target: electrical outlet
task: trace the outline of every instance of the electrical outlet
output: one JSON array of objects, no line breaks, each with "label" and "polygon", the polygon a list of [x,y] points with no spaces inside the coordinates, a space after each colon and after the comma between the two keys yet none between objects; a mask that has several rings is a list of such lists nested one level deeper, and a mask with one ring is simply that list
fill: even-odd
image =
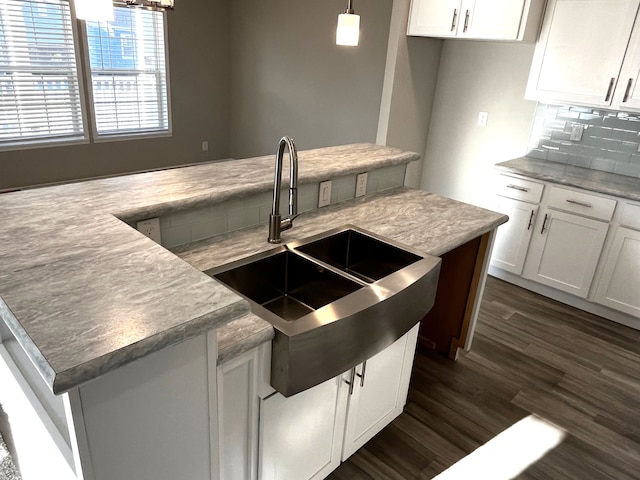
[{"label": "electrical outlet", "polygon": [[319,195],[318,208],[323,207],[329,205],[331,201],[331,181],[320,182],[319,191]]},{"label": "electrical outlet", "polygon": [[477,125],[481,127],[486,127],[488,120],[488,112],[481,112],[483,111],[479,112],[478,118]]},{"label": "electrical outlet", "polygon": [[155,242],[160,245],[161,243],[161,238],[159,218],[153,218],[137,222],[137,230],[145,235]]},{"label": "electrical outlet", "polygon": [[360,197],[365,195],[366,193],[367,181],[367,174],[366,172],[364,173],[358,174],[356,178],[356,184],[355,197]]},{"label": "electrical outlet", "polygon": [[208,141],[202,141],[202,152],[207,152],[209,148],[209,146]]},{"label": "electrical outlet", "polygon": [[577,124],[579,125],[573,125],[571,129],[570,136],[570,140],[573,141],[581,141],[584,129],[583,125]]}]

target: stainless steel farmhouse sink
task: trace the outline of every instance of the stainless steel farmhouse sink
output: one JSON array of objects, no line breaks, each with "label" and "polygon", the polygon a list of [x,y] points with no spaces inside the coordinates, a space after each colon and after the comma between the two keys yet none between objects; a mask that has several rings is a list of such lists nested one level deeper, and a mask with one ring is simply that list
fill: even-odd
[{"label": "stainless steel farmhouse sink", "polygon": [[272,345],[271,385],[285,396],[293,395],[338,375],[376,354],[402,336],[424,317],[434,303],[440,267],[440,259],[419,252],[351,225],[347,225],[303,240],[288,243],[262,253],[206,271],[207,275],[217,279],[248,300],[254,313],[270,322],[276,331]]},{"label": "stainless steel farmhouse sink", "polygon": [[362,288],[361,284],[294,253],[284,246],[274,251],[268,252],[264,258],[253,258],[250,262],[215,275],[216,278],[253,302],[263,307],[285,321],[294,321]]}]

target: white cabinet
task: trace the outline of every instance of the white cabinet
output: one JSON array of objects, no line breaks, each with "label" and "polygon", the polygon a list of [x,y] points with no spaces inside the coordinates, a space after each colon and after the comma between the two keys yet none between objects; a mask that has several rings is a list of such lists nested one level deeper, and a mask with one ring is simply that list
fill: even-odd
[{"label": "white cabinet", "polygon": [[590,194],[586,192],[551,186],[544,204],[547,208],[541,211],[527,256],[523,272],[524,277],[583,298],[588,296],[608,230],[609,224],[616,206],[615,200]]},{"label": "white cabinet", "polygon": [[540,38],[535,50],[525,98],[550,103],[556,102],[582,105],[619,107],[628,85],[628,78],[637,78],[638,72],[637,62],[630,53],[625,57],[639,5],[640,0],[549,0]]},{"label": "white cabinet", "polygon": [[342,440],[348,390],[343,383],[340,376],[288,398],[277,392],[262,401],[260,421],[260,479],[265,480],[299,480],[324,478],[340,464]]},{"label": "white cabinet", "polygon": [[640,81],[640,24],[633,32],[629,44],[626,56],[619,77],[618,83],[613,100],[612,106],[621,110],[640,111],[640,88],[638,88],[638,81]]},{"label": "white cabinet", "polygon": [[419,325],[384,350],[349,372],[288,398],[276,392],[261,401],[260,420],[259,473],[261,480],[299,480],[324,478],[340,464],[341,459],[348,457],[401,413],[407,398],[410,375],[417,339]]},{"label": "white cabinet", "polygon": [[528,254],[523,274],[524,277],[583,298],[587,297],[606,236],[608,228],[608,223],[591,219],[568,213],[547,209],[540,214],[544,214],[539,233],[534,236]]},{"label": "white cabinet", "polygon": [[509,221],[498,228],[492,254],[491,262],[494,266],[515,274],[520,275],[522,272],[538,209],[538,204],[542,196],[544,184],[526,179],[500,174],[497,179],[496,184],[497,202],[495,206],[496,210],[509,216]]},{"label": "white cabinet", "polygon": [[263,379],[270,369],[270,344],[266,343],[243,354],[217,367],[218,402],[217,406],[219,458],[220,471],[214,476],[221,480],[254,480],[258,478],[258,426],[260,398],[274,392],[270,386],[265,386]]},{"label": "white cabinet", "polygon": [[573,306],[639,330],[640,308],[640,203],[616,198],[570,187],[561,187],[551,183],[541,184],[531,179],[500,174],[496,187],[498,201],[495,209],[510,216],[509,222],[499,227],[494,244],[490,273],[499,278]]},{"label": "white cabinet", "polygon": [[408,35],[430,36],[441,37],[453,37],[457,35],[457,29],[459,21],[462,0],[437,0],[433,1],[423,0],[412,0],[408,28]]},{"label": "white cabinet", "polygon": [[406,401],[418,332],[418,325],[408,333],[389,347],[357,367],[354,386],[352,393],[349,397],[342,457],[343,461],[354,453],[402,412]]},{"label": "white cabinet", "polygon": [[533,231],[535,217],[538,211],[538,206],[526,202],[500,197],[496,206],[496,210],[509,216],[509,221],[499,227],[496,235],[491,263],[497,267],[520,276],[522,272],[529,244]]},{"label": "white cabinet", "polygon": [[627,203],[623,208],[620,218],[620,226],[616,228],[612,243],[605,261],[602,273],[595,297],[596,302],[609,307],[640,318],[640,205]]},{"label": "white cabinet", "polygon": [[544,5],[544,0],[412,0],[408,28],[408,35],[441,37],[453,37],[473,39],[500,40],[517,40],[532,41],[536,40],[541,17]]}]

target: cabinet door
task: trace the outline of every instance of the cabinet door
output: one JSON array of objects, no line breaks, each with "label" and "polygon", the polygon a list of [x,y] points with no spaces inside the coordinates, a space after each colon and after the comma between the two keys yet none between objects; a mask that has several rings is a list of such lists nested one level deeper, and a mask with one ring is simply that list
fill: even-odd
[{"label": "cabinet door", "polygon": [[540,39],[536,47],[525,98],[551,103],[555,101],[597,106],[606,106],[611,105],[622,63],[632,30],[640,0],[549,0]]},{"label": "cabinet door", "polygon": [[462,0],[412,0],[409,19],[408,31],[408,35],[418,35],[445,37],[456,36],[461,17],[461,6]]},{"label": "cabinet door", "polygon": [[523,276],[527,278],[583,298],[587,297],[608,229],[608,223],[598,221],[575,215],[549,209],[541,213],[536,229],[540,229],[534,234],[526,261]]},{"label": "cabinet door", "polygon": [[357,374],[353,391],[349,398],[343,448],[342,459],[345,460],[400,414],[404,407],[407,397],[411,372],[419,328],[419,324],[394,343],[356,368]]},{"label": "cabinet door", "polygon": [[463,4],[460,21],[459,34],[469,38],[504,40],[517,40],[526,0],[468,0]]},{"label": "cabinet door", "polygon": [[640,88],[637,83],[640,81],[640,27],[634,29],[628,48],[620,75],[619,83],[614,100],[613,106],[622,110],[640,111]]},{"label": "cabinet door", "polygon": [[595,300],[599,303],[640,318],[640,231],[619,227],[616,231],[612,245],[606,260],[596,295]]},{"label": "cabinet door", "polygon": [[522,273],[524,263],[532,233],[538,206],[523,202],[502,197],[498,197],[497,210],[509,216],[509,221],[498,228],[493,250],[491,262],[494,266],[518,275]]},{"label": "cabinet door", "polygon": [[259,411],[258,381],[260,355],[256,348],[218,367],[217,370],[220,467],[219,479],[224,480],[252,480],[257,478],[258,415]]},{"label": "cabinet door", "polygon": [[284,397],[278,392],[261,401],[260,422],[260,452],[259,456],[260,476],[261,480],[303,480],[324,478],[339,465],[345,418],[347,389],[342,387],[342,377],[339,376],[291,397]]}]

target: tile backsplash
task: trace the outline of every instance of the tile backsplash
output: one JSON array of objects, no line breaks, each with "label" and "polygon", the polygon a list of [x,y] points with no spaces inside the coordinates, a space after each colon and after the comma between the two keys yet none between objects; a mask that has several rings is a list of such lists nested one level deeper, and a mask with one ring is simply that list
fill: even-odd
[{"label": "tile backsplash", "polygon": [[[529,143],[528,156],[540,159],[640,178],[640,114],[620,112],[596,108],[538,104]],[[582,132],[580,139],[572,139],[572,132],[579,135],[581,128]]]}]

